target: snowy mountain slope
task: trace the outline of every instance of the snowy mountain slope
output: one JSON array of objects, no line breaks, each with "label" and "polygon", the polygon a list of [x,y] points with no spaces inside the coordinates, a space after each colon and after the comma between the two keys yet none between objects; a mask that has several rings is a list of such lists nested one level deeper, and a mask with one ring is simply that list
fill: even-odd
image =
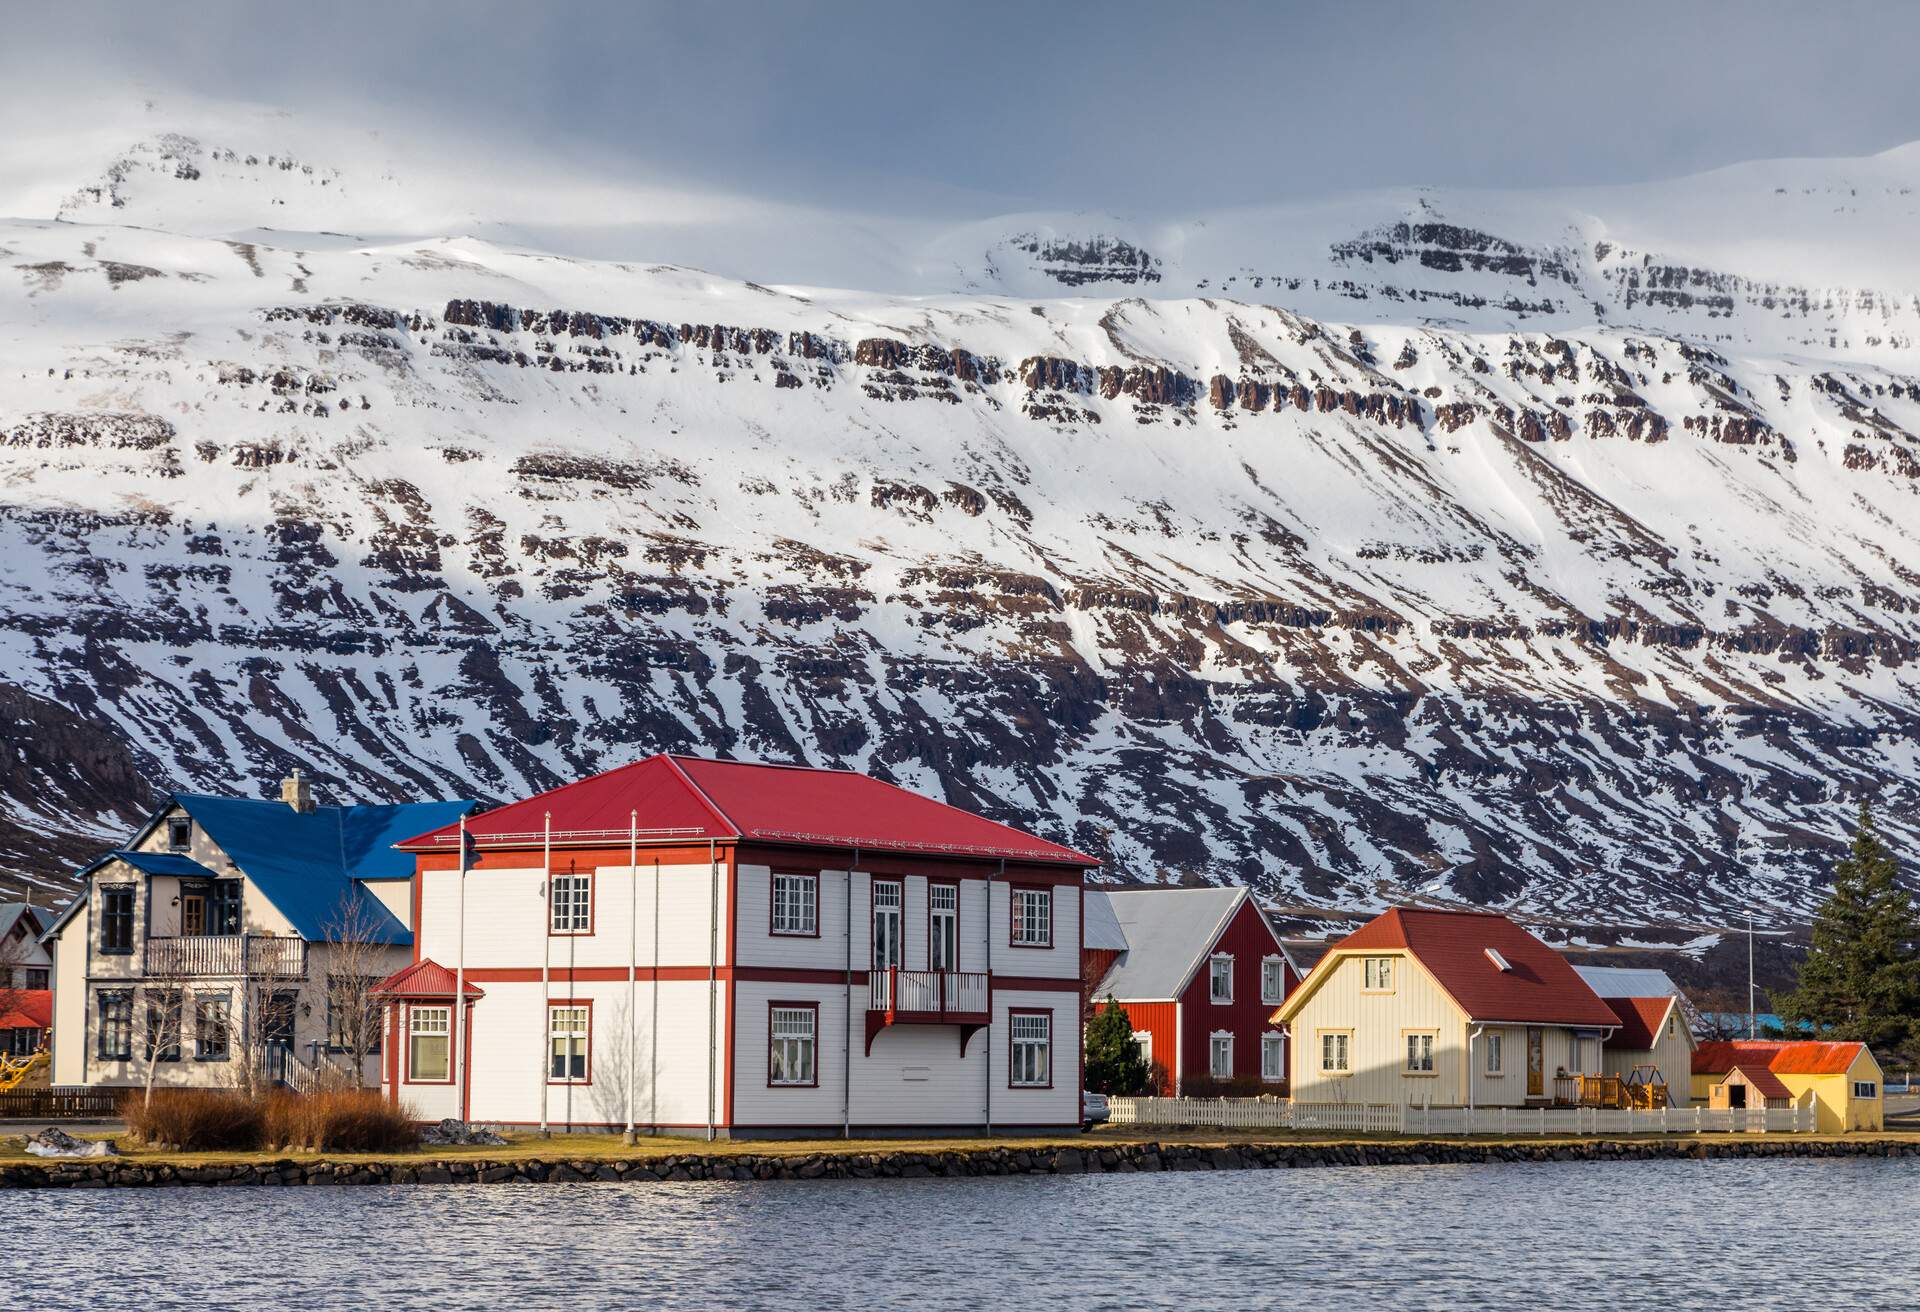
[{"label": "snowy mountain slope", "polygon": [[[103,812],[131,774],[208,789],[267,783],[296,761],[351,796],[513,795],[663,746],[858,765],[1106,854],[1120,875],[1243,879],[1296,902],[1361,905],[1408,893],[1641,923],[1709,924],[1753,900],[1802,914],[1847,800],[1871,790],[1912,816],[1920,687],[1920,393],[1909,335],[1920,277],[1897,233],[1920,156],[1757,165],[1697,180],[1576,197],[1381,196],[1141,230],[1022,217],[961,226],[868,225],[873,292],[811,290],[778,269],[777,216],[714,205],[696,221],[631,217],[587,184],[541,205],[408,175],[314,126],[225,117],[197,136],[176,125],[1,162],[0,351],[0,668],[21,729],[0,851],[18,879],[57,883],[61,863],[113,831]],[[737,242],[736,275],[534,249],[546,222],[558,246]],[[852,268],[863,235],[796,227],[789,259],[812,272]],[[1749,222],[1717,243],[1712,208],[1729,195]]]}]

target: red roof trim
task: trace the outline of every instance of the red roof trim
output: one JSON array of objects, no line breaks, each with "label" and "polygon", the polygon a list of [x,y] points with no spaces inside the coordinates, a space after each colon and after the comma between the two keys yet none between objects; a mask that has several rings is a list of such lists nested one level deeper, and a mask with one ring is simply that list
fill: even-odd
[{"label": "red roof trim", "polygon": [[405,967],[377,983],[369,992],[379,995],[408,998],[452,998],[457,982],[463,984],[462,995],[468,998],[485,997],[484,991],[470,980],[459,980],[454,972],[429,959],[422,959]]}]

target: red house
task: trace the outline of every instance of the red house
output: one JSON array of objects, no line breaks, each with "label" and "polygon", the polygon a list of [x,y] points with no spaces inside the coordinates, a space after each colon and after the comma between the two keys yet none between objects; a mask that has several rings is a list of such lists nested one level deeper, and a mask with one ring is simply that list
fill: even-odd
[{"label": "red house", "polygon": [[1260,1082],[1281,1090],[1288,1070],[1285,1037],[1268,1017],[1299,980],[1299,972],[1263,912],[1245,887],[1086,890],[1085,960],[1090,1002],[1102,1006],[1110,997],[1120,1003],[1133,1022],[1136,1042],[1155,1069],[1162,1095],[1215,1088],[1228,1081]]}]

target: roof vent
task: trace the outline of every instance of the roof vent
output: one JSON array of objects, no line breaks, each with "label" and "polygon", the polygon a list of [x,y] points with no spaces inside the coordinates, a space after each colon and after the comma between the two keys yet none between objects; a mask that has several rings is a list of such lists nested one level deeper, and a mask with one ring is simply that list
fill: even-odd
[{"label": "roof vent", "polygon": [[1486,955],[1500,972],[1510,972],[1512,967],[1506,958],[1495,948],[1489,947],[1485,949]]}]

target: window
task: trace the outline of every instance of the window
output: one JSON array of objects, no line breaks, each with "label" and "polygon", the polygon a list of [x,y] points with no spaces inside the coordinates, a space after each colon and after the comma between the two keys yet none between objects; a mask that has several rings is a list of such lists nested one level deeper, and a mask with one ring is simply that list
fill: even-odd
[{"label": "window", "polygon": [[1234,1041],[1232,1033],[1216,1032],[1209,1037],[1209,1076],[1217,1080],[1230,1080],[1234,1073],[1234,1063],[1233,1059]]},{"label": "window", "polygon": [[226,994],[201,994],[196,998],[194,1022],[195,1034],[195,1058],[199,1061],[227,1061],[230,1056],[229,999]]},{"label": "window", "polygon": [[126,955],[133,952],[134,932],[135,888],[131,885],[106,887],[102,891],[102,905],[101,950],[103,954]]},{"label": "window", "polygon": [[1328,1073],[1346,1073],[1350,1071],[1350,1032],[1322,1032],[1321,1037],[1321,1070]]},{"label": "window", "polygon": [[1878,1088],[1876,1082],[1858,1081],[1853,1083],[1853,1098],[1861,1100],[1875,1100],[1878,1096]]},{"label": "window", "polygon": [[1276,1082],[1285,1080],[1286,1074],[1284,1036],[1276,1032],[1269,1032],[1262,1035],[1261,1044],[1261,1076],[1263,1081]]},{"label": "window", "polygon": [[185,1001],[178,993],[166,992],[155,995],[149,991],[143,1015],[142,1047],[145,1059],[150,1062],[178,1062],[181,1057],[181,1041]]},{"label": "window", "polygon": [[24,972],[25,978],[25,988],[30,991],[47,990],[50,986],[50,971],[46,968],[27,967]]},{"label": "window", "polygon": [[1393,957],[1369,957],[1364,959],[1364,971],[1363,990],[1370,992],[1390,992],[1393,988]]},{"label": "window", "polygon": [[1434,1035],[1430,1033],[1414,1033],[1406,1035],[1406,1073],[1424,1074],[1434,1072]]},{"label": "window", "polygon": [[1284,1001],[1286,964],[1284,958],[1277,956],[1269,956],[1262,959],[1261,974],[1261,1001],[1266,1004],[1278,1004]]},{"label": "window", "polygon": [[408,1080],[415,1082],[446,1082],[450,1080],[450,1006],[414,1006],[409,1009],[409,1029]]},{"label": "window", "polygon": [[1132,1033],[1133,1041],[1143,1063],[1150,1067],[1153,1060],[1153,1052],[1152,1033],[1148,1030],[1137,1030]]},{"label": "window", "polygon": [[818,1085],[817,1062],[817,1004],[773,1003],[770,1008],[769,1084],[775,1086],[814,1086]]},{"label": "window", "polygon": [[873,967],[879,971],[904,966],[902,936],[902,884],[896,881],[875,881],[872,885],[873,919]]},{"label": "window", "polygon": [[182,816],[170,818],[167,823],[168,847],[171,852],[185,852],[191,850],[192,822],[190,818]]},{"label": "window", "polygon": [[1010,1017],[1010,1084],[1015,1087],[1051,1087],[1051,1013],[1011,1012]]},{"label": "window", "polygon": [[1676,1016],[1670,1011],[1667,1022],[1666,1031],[1667,1038],[1675,1037],[1676,1031]]},{"label": "window", "polygon": [[127,991],[102,991],[97,995],[99,1012],[98,1023],[97,1058],[106,1061],[123,1061],[132,1059],[132,994]]},{"label": "window", "polygon": [[771,933],[779,935],[818,936],[818,874],[776,873],[772,877]]},{"label": "window", "polygon": [[1486,1052],[1486,1074],[1490,1076],[1504,1075],[1503,1035],[1496,1033],[1488,1033],[1483,1036]]},{"label": "window", "polygon": [[1011,942],[1013,946],[1050,947],[1052,943],[1052,890],[1048,888],[1016,888],[1011,889]]},{"label": "window", "polygon": [[207,933],[219,935],[233,935],[241,933],[242,880],[217,880],[211,884],[207,910]]},{"label": "window", "polygon": [[590,1071],[588,1056],[590,1032],[590,1006],[582,1003],[569,1002],[548,1007],[550,1051],[549,1081],[563,1083],[588,1082]]},{"label": "window", "polygon": [[1209,994],[1211,1003],[1224,1004],[1233,1002],[1233,958],[1227,954],[1211,957],[1209,965]]},{"label": "window", "polygon": [[958,888],[956,884],[932,883],[928,886],[929,908],[929,970],[951,972],[958,970]]},{"label": "window", "polygon": [[1508,974],[1512,969],[1511,963],[1495,948],[1489,947],[1485,949],[1485,954],[1498,971]]},{"label": "window", "polygon": [[587,874],[551,875],[550,882],[550,933],[557,935],[589,934],[592,927],[592,909],[591,904],[592,876]]}]

